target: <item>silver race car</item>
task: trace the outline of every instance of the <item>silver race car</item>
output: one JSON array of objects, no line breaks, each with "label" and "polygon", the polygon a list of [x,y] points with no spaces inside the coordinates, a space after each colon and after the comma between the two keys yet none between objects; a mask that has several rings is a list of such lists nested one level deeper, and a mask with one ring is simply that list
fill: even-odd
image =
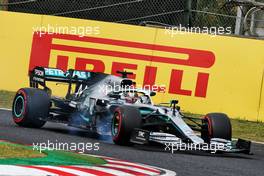
[{"label": "silver race car", "polygon": [[[249,154],[251,142],[240,139],[232,142],[232,130],[230,121],[227,115],[220,113],[210,113],[201,118],[194,118],[183,115],[178,104],[178,100],[172,100],[168,103],[155,105],[151,98],[157,94],[153,91],[140,88],[136,88],[136,83],[126,77],[133,73],[126,72],[118,72],[120,77],[112,75],[74,70],[69,70],[65,72],[60,69],[37,67],[29,72],[30,82],[30,88],[22,88],[18,90],[13,102],[13,107],[12,109],[14,122],[20,126],[27,127],[40,128],[48,121],[67,124],[74,127],[83,128],[95,133],[104,134],[111,133],[114,144],[123,145],[137,144],[144,145],[165,146],[165,149],[171,151],[183,149],[188,150],[200,150],[212,152],[237,152]],[[65,98],[60,98],[52,95],[52,90],[46,85],[50,81],[69,85]]]}]

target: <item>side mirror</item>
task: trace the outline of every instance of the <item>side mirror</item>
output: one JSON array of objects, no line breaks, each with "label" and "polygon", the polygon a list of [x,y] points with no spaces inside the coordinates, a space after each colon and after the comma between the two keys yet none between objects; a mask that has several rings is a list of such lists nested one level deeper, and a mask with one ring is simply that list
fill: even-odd
[{"label": "side mirror", "polygon": [[156,94],[156,92],[150,92],[150,96],[155,96]]},{"label": "side mirror", "polygon": [[99,99],[98,99],[96,103],[96,105],[103,106],[107,106],[107,105],[109,102],[110,101]]},{"label": "side mirror", "polygon": [[179,101],[177,100],[171,100],[171,105],[175,104],[175,105],[179,103]]}]

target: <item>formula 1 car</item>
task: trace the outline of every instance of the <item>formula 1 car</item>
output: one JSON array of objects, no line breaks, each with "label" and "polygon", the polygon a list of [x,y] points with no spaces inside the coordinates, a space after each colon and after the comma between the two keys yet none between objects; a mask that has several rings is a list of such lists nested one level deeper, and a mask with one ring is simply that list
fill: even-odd
[{"label": "formula 1 car", "polygon": [[[172,149],[188,144],[188,149],[195,146],[195,149],[219,152],[239,152],[249,154],[251,142],[240,139],[236,141],[232,141],[232,132],[230,120],[227,115],[220,113],[209,113],[205,117],[200,119],[186,116],[181,113],[177,100],[170,100],[172,102],[155,105],[151,98],[157,94],[154,91],[137,88],[135,82],[127,78],[130,72],[118,72],[122,77],[107,74],[73,70],[69,70],[65,72],[59,69],[51,68],[36,67],[29,73],[30,81],[30,88],[22,88],[18,90],[13,102],[13,106],[12,110],[14,122],[20,126],[27,127],[40,128],[48,121],[67,124],[70,126],[87,129],[92,132],[103,133],[111,132],[112,138],[114,143],[120,145],[140,144],[141,145],[162,145]],[[68,84],[68,89],[65,98],[60,98],[52,95],[52,90],[46,85],[49,81],[54,82]]]}]

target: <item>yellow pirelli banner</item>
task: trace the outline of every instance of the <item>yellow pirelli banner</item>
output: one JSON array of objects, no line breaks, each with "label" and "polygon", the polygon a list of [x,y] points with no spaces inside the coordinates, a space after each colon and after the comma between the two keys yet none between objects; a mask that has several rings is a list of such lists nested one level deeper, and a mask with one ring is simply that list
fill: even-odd
[{"label": "yellow pirelli banner", "polygon": [[[126,70],[135,73],[129,77],[135,80],[138,86],[155,86],[158,92],[154,99],[155,103],[168,102],[173,99],[178,99],[183,110],[195,113],[204,114],[211,112],[226,112],[230,117],[258,121],[264,121],[264,93],[263,82],[264,60],[264,41],[223,36],[214,36],[202,34],[180,33],[172,36],[170,29],[160,29],[119,24],[59,17],[5,12],[0,12],[1,25],[0,30],[0,59],[1,63],[0,76],[0,89],[15,91],[19,88],[28,86],[28,71],[37,66],[54,67],[66,70],[70,68],[74,69],[117,74],[116,71]],[[65,87],[53,84],[52,88],[55,94],[61,95],[65,92]]]}]

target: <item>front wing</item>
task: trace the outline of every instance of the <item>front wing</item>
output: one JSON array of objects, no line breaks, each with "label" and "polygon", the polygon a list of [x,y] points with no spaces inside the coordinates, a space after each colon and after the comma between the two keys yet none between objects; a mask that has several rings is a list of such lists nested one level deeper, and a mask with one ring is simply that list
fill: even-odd
[{"label": "front wing", "polygon": [[232,141],[218,138],[212,138],[210,142],[211,143],[195,143],[183,142],[187,140],[185,139],[181,139],[172,134],[157,132],[150,132],[146,130],[140,129],[135,129],[132,133],[130,141],[135,144],[146,145],[157,145],[157,144],[165,147],[165,151],[169,151],[173,152],[178,151],[206,151],[212,153],[241,153],[250,154],[251,142],[246,140],[240,139]]}]

